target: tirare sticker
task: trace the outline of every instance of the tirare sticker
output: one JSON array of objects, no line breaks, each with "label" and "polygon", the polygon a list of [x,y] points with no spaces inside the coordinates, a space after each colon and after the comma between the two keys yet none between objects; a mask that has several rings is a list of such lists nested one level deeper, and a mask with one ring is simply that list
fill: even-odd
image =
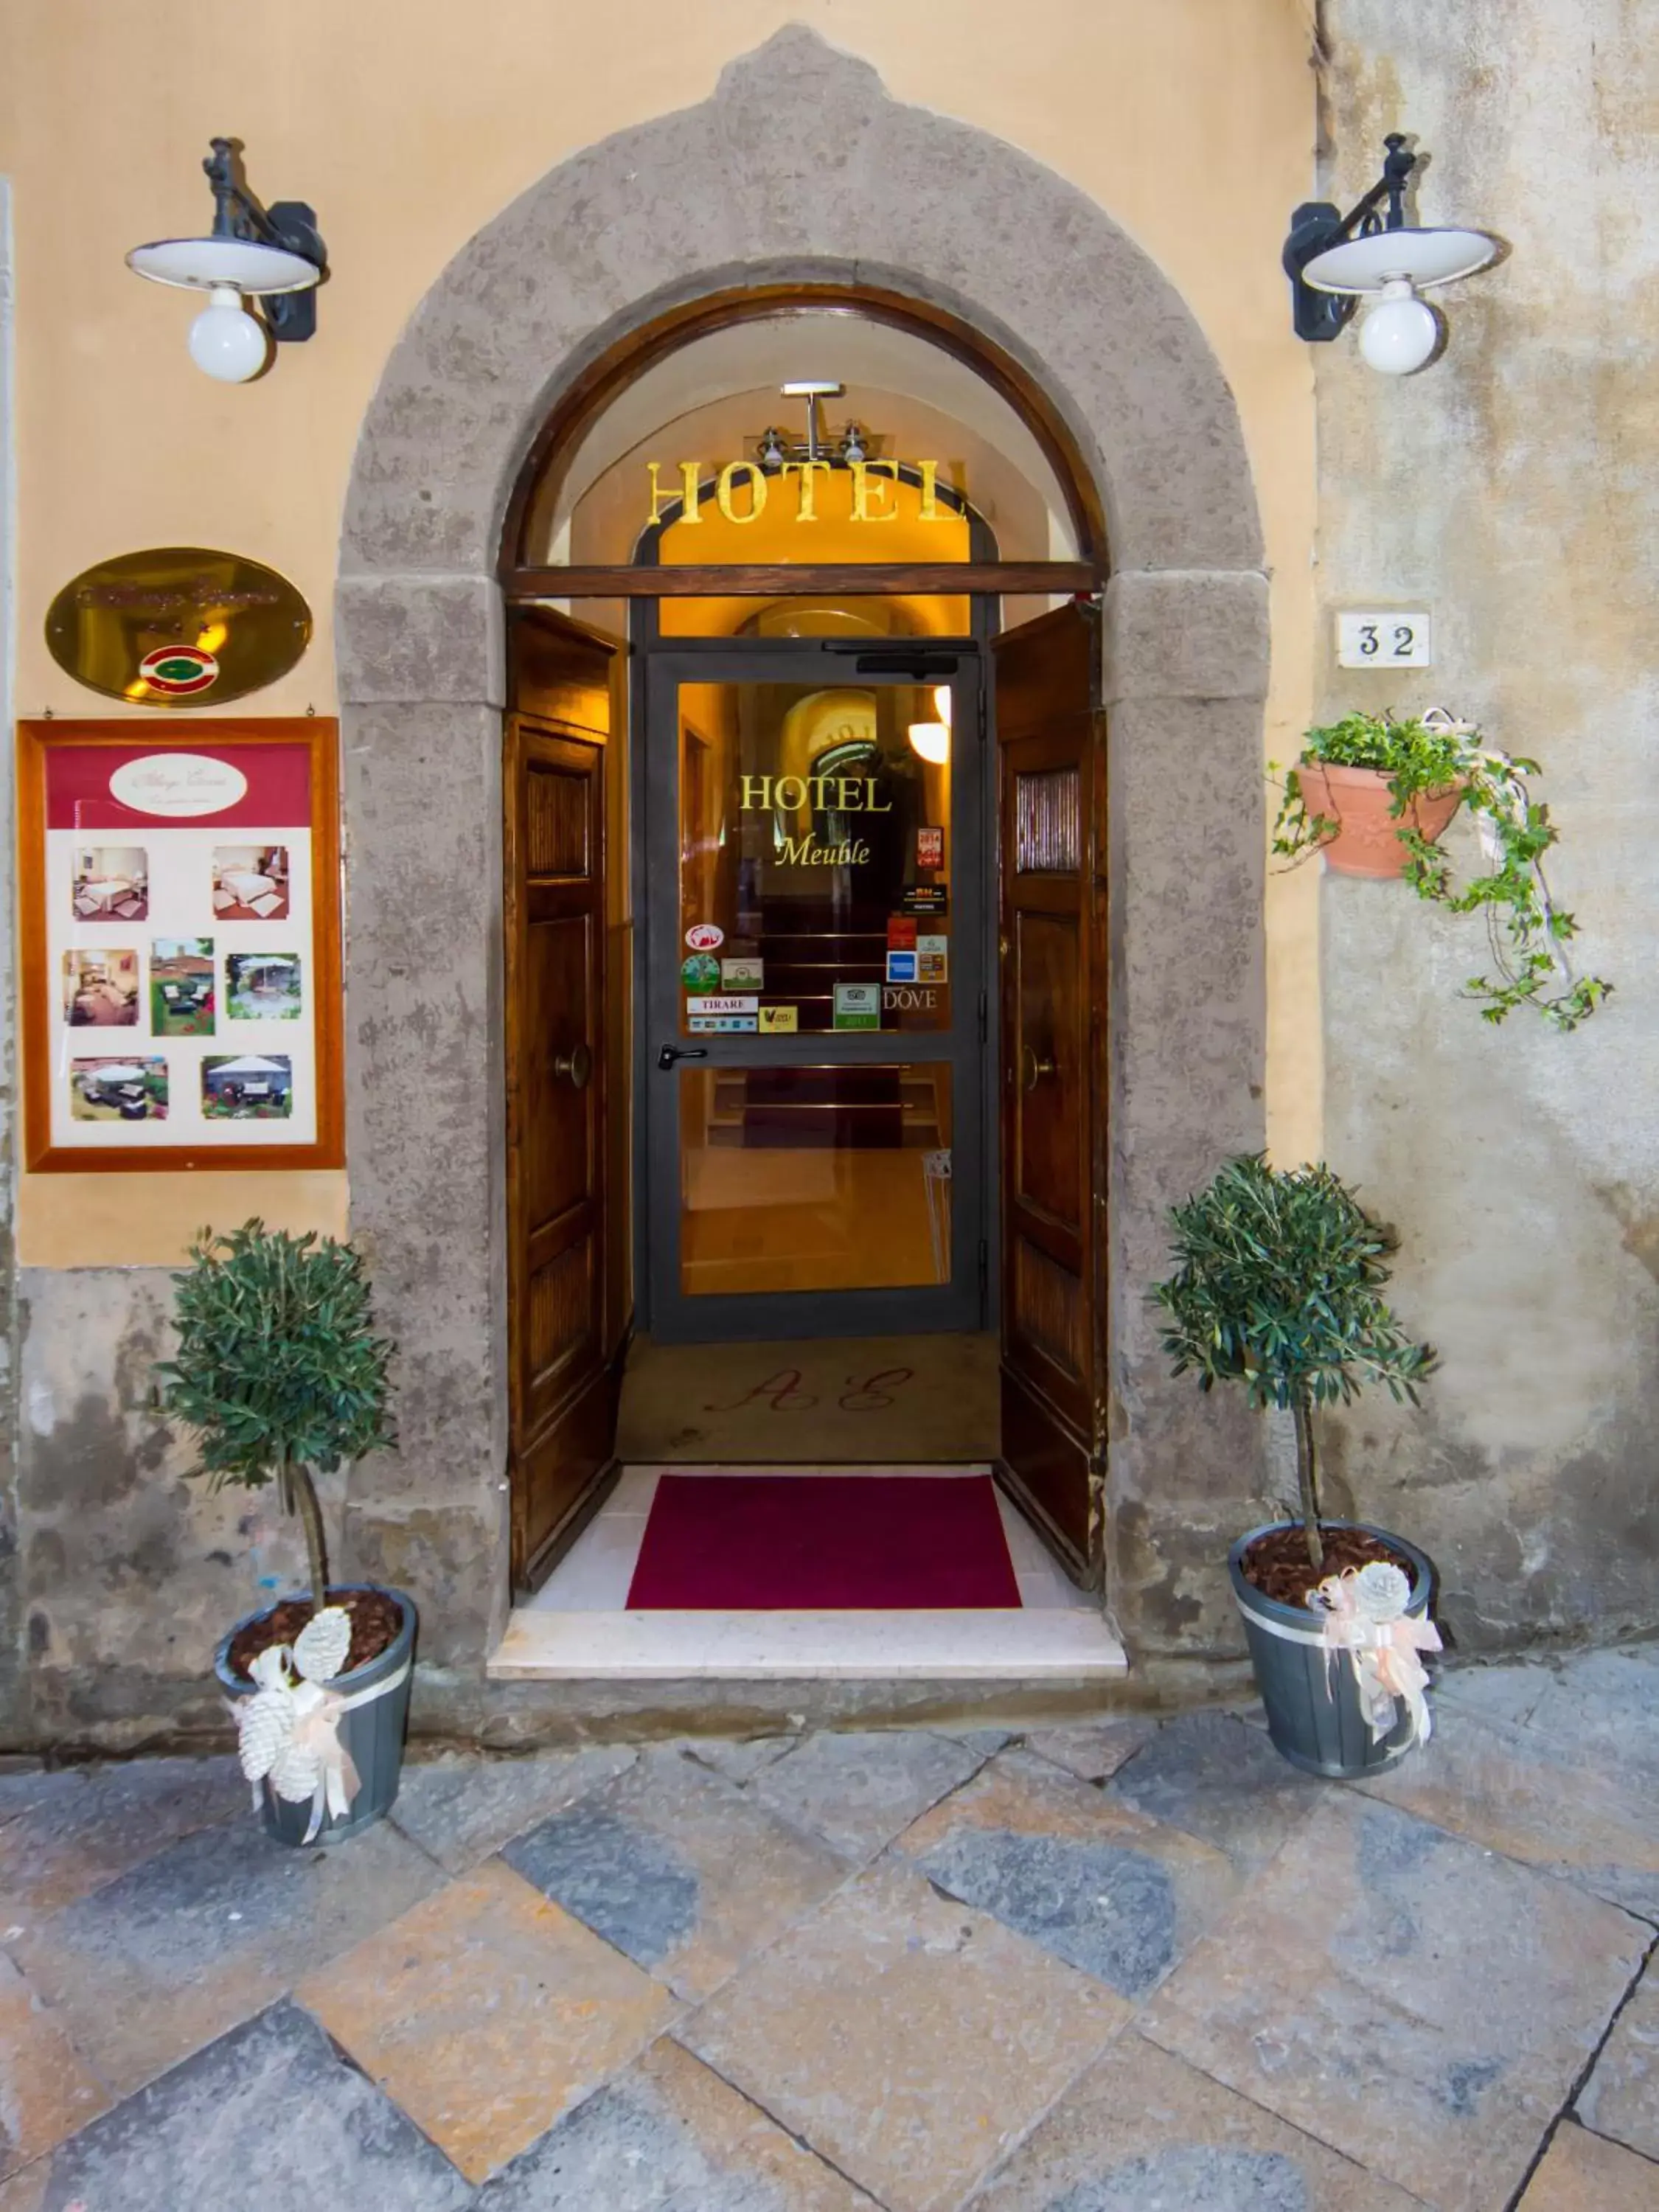
[{"label": "tirare sticker", "polygon": [[732,957],[722,958],[720,963],[720,981],[727,988],[760,989],[763,983],[763,960],[756,957]]},{"label": "tirare sticker", "polygon": [[949,937],[943,934],[923,934],[917,938],[917,980],[923,982],[942,983],[948,980]]},{"label": "tirare sticker", "polygon": [[894,951],[890,949],[886,956],[885,977],[888,983],[915,983],[918,979],[918,954],[915,950]]},{"label": "tirare sticker", "polygon": [[696,953],[688,957],[683,963],[681,972],[683,981],[688,991],[705,991],[718,985],[721,981],[720,963],[715,957],[708,953]]},{"label": "tirare sticker", "polygon": [[874,983],[836,983],[834,988],[833,1026],[836,1030],[878,1030],[881,1024],[881,986]]},{"label": "tirare sticker", "polygon": [[687,1013],[690,1017],[715,1018],[757,1014],[758,1008],[758,1000],[756,996],[720,994],[694,997],[687,1000]]},{"label": "tirare sticker", "polygon": [[685,943],[692,951],[705,952],[715,951],[725,942],[725,933],[722,928],[714,924],[698,924],[688,928],[685,933]]},{"label": "tirare sticker", "polygon": [[793,1006],[761,1008],[759,1015],[759,1029],[761,1033],[781,1034],[799,1032],[799,1008]]}]

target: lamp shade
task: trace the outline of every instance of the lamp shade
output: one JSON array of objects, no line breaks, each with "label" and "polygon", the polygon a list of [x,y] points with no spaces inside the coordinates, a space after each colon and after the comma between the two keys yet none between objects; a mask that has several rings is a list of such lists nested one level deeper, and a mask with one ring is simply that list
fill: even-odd
[{"label": "lamp shade", "polygon": [[1500,252],[1499,241],[1486,234],[1465,228],[1402,228],[1374,233],[1332,246],[1311,258],[1301,270],[1302,281],[1318,290],[1346,294],[1380,293],[1390,281],[1404,277],[1418,290],[1454,281],[1486,266]]},{"label": "lamp shade", "polygon": [[125,257],[129,266],[143,276],[173,286],[201,289],[229,287],[246,294],[268,295],[303,290],[319,283],[322,273],[316,264],[300,255],[252,240],[222,236],[157,241],[134,248]]}]

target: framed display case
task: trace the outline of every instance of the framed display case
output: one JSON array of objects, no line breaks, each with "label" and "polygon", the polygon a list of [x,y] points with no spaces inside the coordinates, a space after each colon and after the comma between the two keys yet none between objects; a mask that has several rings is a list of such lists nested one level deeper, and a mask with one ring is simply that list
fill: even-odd
[{"label": "framed display case", "polygon": [[331,718],[208,721],[195,714],[167,722],[31,720],[19,724],[19,830],[26,1158],[30,1171],[332,1167],[343,1163],[337,726]]}]

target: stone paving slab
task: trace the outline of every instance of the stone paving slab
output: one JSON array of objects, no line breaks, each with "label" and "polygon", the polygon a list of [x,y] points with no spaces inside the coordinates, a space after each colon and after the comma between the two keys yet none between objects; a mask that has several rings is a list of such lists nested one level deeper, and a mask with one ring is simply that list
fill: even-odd
[{"label": "stone paving slab", "polygon": [[678,2031],[679,2039],[788,2130],[893,2212],[945,2212],[1024,2133],[1131,2014],[1127,2002],[974,1909],[940,1897],[919,1874],[890,1863],[867,1871],[750,1966]]},{"label": "stone paving slab", "polygon": [[946,1793],[970,1778],[987,1754],[951,1737],[923,1732],[872,1731],[815,1735],[760,1775],[750,1787],[752,1796],[787,1820],[823,1838],[833,1849],[855,1862],[867,1862]]},{"label": "stone paving slab", "polygon": [[1145,1997],[1175,1966],[1204,1928],[1236,1897],[1242,1881],[1225,1855],[1176,1829],[1155,1824],[1030,1753],[1002,1753],[974,1779],[901,1835],[896,1848],[934,1883],[1133,2001]]},{"label": "stone paving slab", "polygon": [[1149,1717],[1130,1717],[1117,1720],[1056,1727],[1029,1732],[1024,1740],[1025,1747],[1089,1783],[1099,1783],[1112,1775],[1158,1735],[1158,1723]]},{"label": "stone paving slab", "polygon": [[1659,1974],[1650,1959],[1642,1979],[1614,2026],[1575,2107],[1583,2125],[1598,2134],[1615,2139],[1651,2160],[1659,2160]]},{"label": "stone paving slab", "polygon": [[112,2100],[11,1961],[0,1957],[0,2179],[4,2178],[86,2125],[108,2106]]},{"label": "stone paving slab", "polygon": [[1549,2124],[1564,2106],[1643,1959],[1651,1931],[1616,1908],[1355,1794],[1328,1795],[1285,1849],[1152,1999],[1143,2017],[1144,2032],[1165,2048],[1443,2212],[1502,2212]]},{"label": "stone paving slab", "polygon": [[1118,2038],[972,2202],[972,2212],[1420,2212],[1419,2203],[1131,2032]]},{"label": "stone paving slab", "polygon": [[250,1815],[249,1788],[233,1757],[204,1759],[161,1759],[40,1777],[4,1778],[21,1784],[18,1814],[0,1823],[0,1927],[31,1920],[80,1899],[148,1858],[165,1844],[239,1815]]},{"label": "stone paving slab", "polygon": [[629,1771],[507,1845],[504,1856],[518,1874],[681,1996],[699,1996],[718,1987],[752,1951],[771,1941],[848,1878],[850,1868],[830,1850],[774,1818],[753,1797],[711,1770],[672,1749],[646,1753]]},{"label": "stone paving slab", "polygon": [[30,1927],[11,1948],[34,1988],[56,2011],[75,2045],[113,2092],[125,2094],[272,2002],[306,1972],[343,1952],[443,1883],[440,1869],[388,1824],[379,1824],[329,1850],[295,1850],[270,1841],[250,1813],[173,1844],[94,1893]]},{"label": "stone paving slab", "polygon": [[679,2009],[667,1991],[496,1859],[419,1904],[296,1989],[295,1996],[465,2174],[479,2182],[526,2148],[666,2027]]},{"label": "stone paving slab", "polygon": [[1265,1864],[1310,1816],[1331,1786],[1294,1769],[1276,1753],[1264,1733],[1232,1715],[1201,1711],[1170,1722],[1114,1771],[1106,1786],[1107,1795],[1152,1819],[1180,1828],[1226,1852],[1243,1871],[1252,1871]]},{"label": "stone paving slab", "polygon": [[802,2148],[759,2110],[676,2043],[665,2038],[553,2130],[543,2141],[479,2192],[475,2212],[878,2212],[871,2199]]},{"label": "stone paving slab", "polygon": [[392,1818],[396,1826],[450,1873],[463,1873],[536,1824],[629,1767],[636,1754],[625,1747],[593,1747],[574,1751],[483,1759],[465,1753],[450,1753],[431,1760],[406,1763]]},{"label": "stone paving slab", "polygon": [[1517,2212],[1659,2212],[1659,2166],[1571,2124],[1560,2127],[1518,2206]]},{"label": "stone paving slab", "polygon": [[1659,1921],[1659,1828],[1650,1804],[1596,1773],[1573,1768],[1548,1755],[1552,1744],[1525,1727],[1480,1717],[1453,1703],[1440,1710],[1431,1739],[1398,1766],[1352,1787],[1504,1854],[1575,1881],[1633,1912]]},{"label": "stone paving slab", "polygon": [[751,1780],[762,1770],[800,1745],[801,1736],[791,1734],[744,1740],[697,1737],[681,1739],[678,1747],[691,1758],[739,1785]]},{"label": "stone paving slab", "polygon": [[106,2115],[27,2173],[14,2197],[0,2196],[0,2212],[460,2212],[472,2196],[469,2184],[397,2107],[336,2052],[318,2025],[293,2005],[283,2002],[218,2039]]},{"label": "stone paving slab", "polygon": [[1510,1667],[1448,1670],[1442,1680],[1441,1698],[1523,1726],[1554,1741],[1558,1753],[1577,1765],[1593,1765],[1628,1787],[1639,1777],[1643,1788],[1659,1786],[1659,1645],[1644,1644],[1617,1650],[1600,1650]]}]

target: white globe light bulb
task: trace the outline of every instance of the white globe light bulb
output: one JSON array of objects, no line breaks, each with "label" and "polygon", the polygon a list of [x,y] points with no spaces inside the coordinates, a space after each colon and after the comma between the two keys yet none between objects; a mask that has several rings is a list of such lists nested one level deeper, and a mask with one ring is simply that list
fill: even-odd
[{"label": "white globe light bulb", "polygon": [[1440,325],[1435,314],[1416,295],[1408,278],[1391,278],[1385,283],[1381,298],[1364,314],[1359,331],[1359,349],[1369,366],[1383,374],[1404,375],[1419,369],[1430,360],[1439,341]]},{"label": "white globe light bulb", "polygon": [[189,351],[197,366],[218,380],[234,383],[246,381],[256,375],[266,362],[269,342],[264,325],[243,309],[240,293],[233,287],[215,286],[210,291],[210,304],[192,322],[189,334]]}]

